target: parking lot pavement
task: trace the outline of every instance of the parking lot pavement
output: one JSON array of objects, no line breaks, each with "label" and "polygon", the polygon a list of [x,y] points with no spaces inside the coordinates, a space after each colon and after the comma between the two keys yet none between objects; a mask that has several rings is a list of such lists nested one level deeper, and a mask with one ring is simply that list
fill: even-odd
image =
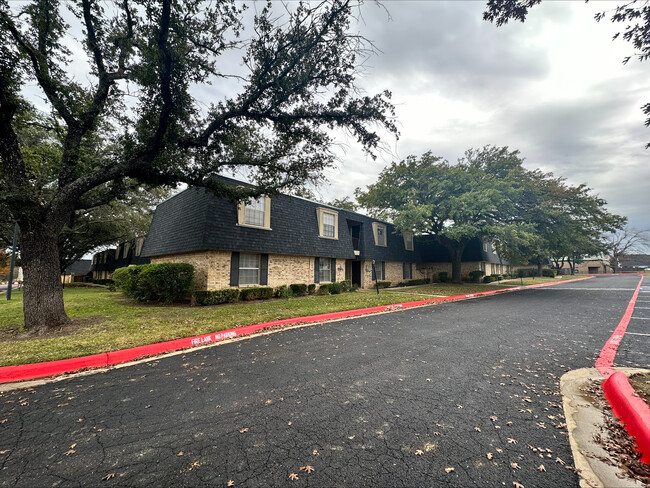
[{"label": "parking lot pavement", "polygon": [[[287,330],[32,388],[0,394],[0,486],[228,486],[463,486],[578,487],[563,417],[558,379],[568,370],[590,367],[623,314],[639,278],[635,276],[604,278]],[[637,336],[626,336],[616,361],[617,366],[647,365],[646,347],[639,354]]]}]

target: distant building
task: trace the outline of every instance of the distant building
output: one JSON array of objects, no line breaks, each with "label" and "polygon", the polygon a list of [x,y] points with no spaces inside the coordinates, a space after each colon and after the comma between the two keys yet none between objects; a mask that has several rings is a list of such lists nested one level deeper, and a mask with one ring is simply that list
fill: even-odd
[{"label": "distant building", "polygon": [[90,269],[94,280],[112,279],[113,271],[118,268],[150,263],[149,258],[143,257],[142,252],[145,237],[139,237],[130,241],[120,244],[115,248],[104,250],[93,255]]},{"label": "distant building", "polygon": [[91,260],[80,260],[76,261],[66,268],[63,273],[61,277],[62,283],[66,283],[83,282],[88,278],[92,278],[91,267]]},{"label": "distant building", "polygon": [[[237,204],[216,196],[204,189],[189,188],[158,205],[144,245],[143,255],[150,258],[152,263],[185,262],[195,266],[195,288],[212,290],[230,287],[261,286],[277,286],[298,283],[328,283],[345,279],[362,288],[372,288],[375,280],[396,283],[421,278],[438,279],[438,272],[447,272],[451,278],[451,266],[449,252],[435,244],[430,236],[417,237],[410,233],[398,233],[393,225],[352,211],[293,196],[262,197],[247,204],[243,202]],[[464,250],[462,275],[467,277],[470,271],[483,270],[487,275],[504,273],[508,267],[493,251],[490,244],[475,238]],[[239,181],[223,178],[224,184],[245,185]]]}]

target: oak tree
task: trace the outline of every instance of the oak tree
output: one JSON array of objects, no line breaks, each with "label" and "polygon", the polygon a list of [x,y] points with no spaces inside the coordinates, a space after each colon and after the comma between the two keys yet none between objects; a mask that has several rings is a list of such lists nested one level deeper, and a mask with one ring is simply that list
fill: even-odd
[{"label": "oak tree", "polygon": [[[397,134],[389,92],[364,96],[355,86],[360,64],[373,51],[372,45],[352,30],[352,22],[360,7],[358,2],[339,0],[323,1],[313,6],[308,2],[256,5],[251,28],[246,28],[244,5],[234,0],[117,0],[111,3],[97,0],[33,0],[25,2],[0,1],[0,201],[19,225],[25,283],[24,294],[25,327],[42,330],[66,323],[59,273],[58,237],[75,212],[103,205],[124,194],[125,178],[144,184],[173,186],[179,183],[206,187],[221,196],[236,200],[290,189],[318,179],[324,169],[336,161],[331,149],[334,129],[347,130],[371,154],[380,144],[379,128]],[[58,157],[52,187],[42,187],[39,167],[29,167],[21,151],[14,123],[28,97],[42,96],[63,131],[61,153]],[[112,148],[100,164],[86,164],[81,149],[100,132]],[[213,175],[241,169],[256,186],[239,188],[225,186]],[[40,95],[29,92],[36,85]]]}]

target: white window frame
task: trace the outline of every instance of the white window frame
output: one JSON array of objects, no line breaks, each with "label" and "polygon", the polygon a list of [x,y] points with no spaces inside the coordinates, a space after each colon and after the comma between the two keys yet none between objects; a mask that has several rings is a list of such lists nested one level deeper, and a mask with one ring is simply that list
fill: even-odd
[{"label": "white window frame", "polygon": [[[338,240],[338,212],[334,211],[330,209],[321,207],[316,209],[317,213],[318,226],[319,230],[319,237],[323,238],[328,239]],[[333,217],[333,235],[325,235],[325,216],[327,215]]]},{"label": "white window frame", "polygon": [[[262,196],[257,199],[252,200],[248,203],[244,202],[240,202],[238,206],[238,225],[240,226],[260,229],[271,230],[270,222],[271,206],[271,198],[264,196]],[[247,223],[246,218],[247,210],[252,208],[254,203],[259,206],[254,210],[258,212],[260,211],[259,207],[263,205],[263,213],[262,224],[258,225],[253,223]]]},{"label": "white window frame", "polygon": [[414,249],[414,233],[410,231],[407,231],[403,233],[405,249],[408,251],[413,251]]},{"label": "white window frame", "polygon": [[[331,282],[332,274],[332,258],[324,258],[320,257],[319,260],[319,271],[318,269],[319,277],[319,283],[326,283]],[[326,279],[323,279],[323,272],[327,272]]]},{"label": "white window frame", "polygon": [[[260,281],[261,261],[261,254],[244,253],[240,253],[239,259],[238,274],[238,286],[242,287],[251,286],[259,286]],[[257,269],[257,275],[256,279],[254,283],[242,283],[242,270],[252,270]],[[257,261],[257,266],[253,267],[249,266],[245,267],[242,266],[243,258],[248,256],[254,256]]]},{"label": "white window frame", "polygon": [[[377,222],[373,222],[372,225],[374,238],[376,246],[383,247],[387,247],[387,225]],[[380,227],[383,231],[383,243],[380,243],[379,238],[380,233],[379,231]]]}]

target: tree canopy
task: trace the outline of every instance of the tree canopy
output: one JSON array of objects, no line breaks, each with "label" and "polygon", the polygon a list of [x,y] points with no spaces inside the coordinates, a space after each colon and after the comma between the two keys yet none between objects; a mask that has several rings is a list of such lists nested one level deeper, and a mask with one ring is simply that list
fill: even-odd
[{"label": "tree canopy", "polygon": [[356,195],[360,205],[368,209],[372,216],[393,222],[399,230],[431,235],[438,243],[448,249],[452,257],[452,278],[456,283],[461,280],[461,259],[464,248],[472,239],[479,238],[492,242],[500,255],[511,262],[517,264],[535,260],[540,268],[555,256],[568,256],[570,260],[602,248],[601,237],[604,232],[610,232],[624,225],[625,219],[607,212],[605,201],[591,194],[591,190],[584,185],[574,187],[548,173],[524,169],[519,152],[505,147],[487,146],[479,150],[471,149],[454,165],[428,151],[419,158],[412,156],[401,162],[392,164],[381,173],[376,183],[369,185],[365,191],[357,188]]},{"label": "tree canopy", "polygon": [[[267,4],[254,13],[251,30],[243,24],[244,5],[234,0],[207,3],[202,0],[124,0],[107,5],[99,0],[33,0],[26,2],[0,1],[0,201],[19,224],[25,283],[24,294],[25,325],[29,328],[56,327],[66,322],[58,274],[58,237],[75,212],[96,208],[126,194],[127,178],[143,184],[173,186],[181,182],[209,188],[218,195],[237,200],[302,186],[305,182],[318,179],[325,168],[333,164],[333,130],[342,129],[352,134],[363,148],[373,154],[380,141],[378,129],[397,134],[389,92],[364,96],[355,86],[359,66],[372,51],[372,45],[351,30],[351,22],[358,11],[359,2],[334,0],[317,3]],[[15,124],[23,108],[26,84],[38,86],[61,131],[62,146],[49,167],[55,177],[31,166],[21,152]],[[212,176],[240,168],[256,186],[228,187]],[[111,149],[98,164],[87,164],[83,154],[99,134]],[[226,82],[239,87],[236,95],[226,97],[218,87]],[[84,74],[71,73],[69,67],[87,67]],[[45,179],[54,183],[48,187],[40,185]]]}]

